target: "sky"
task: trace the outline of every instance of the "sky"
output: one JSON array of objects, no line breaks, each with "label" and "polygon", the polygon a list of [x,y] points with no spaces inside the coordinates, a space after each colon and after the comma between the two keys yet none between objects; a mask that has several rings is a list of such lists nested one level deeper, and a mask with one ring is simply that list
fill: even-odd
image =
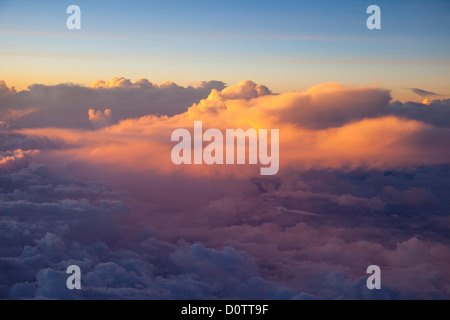
[{"label": "sky", "polygon": [[332,1],[116,1],[76,1],[81,9],[82,30],[71,31],[66,28],[66,8],[73,3],[69,1],[1,1],[0,2],[0,64],[3,80],[21,91],[34,83],[52,84],[72,82],[87,85],[98,79],[108,79],[118,76],[134,79],[147,78],[158,84],[168,80],[185,85],[195,81],[220,80],[230,84],[249,79],[270,86],[276,93],[308,88],[317,83],[334,81],[349,85],[381,85],[393,91],[394,98],[403,101],[421,98],[410,92],[408,88],[419,88],[445,95],[450,94],[448,87],[450,66],[449,22],[450,4],[446,1],[378,1],[382,14],[382,30],[369,30],[366,26],[368,1],[340,1],[338,5]]},{"label": "sky", "polygon": [[[373,2],[359,1],[76,1],[0,1],[0,299],[240,299],[245,300],[450,299],[450,136],[449,3],[445,1],[380,1],[382,30],[368,30],[366,9]],[[260,153],[265,145],[278,165],[273,175],[262,175],[263,157],[258,153],[257,164],[220,164],[220,150],[246,151],[247,143],[234,144],[218,138],[235,129],[254,131]],[[182,144],[187,155],[214,150],[217,164],[178,164],[173,161],[174,150]],[[81,7],[81,30],[66,29],[66,7],[75,3]],[[73,264],[81,268],[81,290],[68,290],[66,269]],[[373,264],[381,268],[381,289],[369,290],[367,268]],[[201,146],[185,138],[199,135],[193,126],[200,121],[206,136]],[[264,132],[271,137],[263,144]],[[186,136],[177,140],[176,131]]]}]

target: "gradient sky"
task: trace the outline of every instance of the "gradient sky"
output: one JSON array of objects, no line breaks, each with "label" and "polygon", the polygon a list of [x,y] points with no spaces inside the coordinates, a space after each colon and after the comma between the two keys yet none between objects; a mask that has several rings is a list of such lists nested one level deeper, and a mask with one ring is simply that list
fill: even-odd
[{"label": "gradient sky", "polygon": [[[267,85],[276,92],[305,89],[317,83],[334,81],[349,85],[377,85],[392,90],[394,99],[418,101],[422,99],[407,88],[418,88],[445,95],[450,94],[450,3],[446,1],[338,1],[292,1],[114,1],[48,1],[0,0],[0,79],[21,90],[34,83],[54,84],[70,82],[88,84],[96,80],[121,76],[132,79],[147,78],[157,84],[168,80],[184,85],[201,80],[221,80],[231,84],[247,79]],[[72,4],[80,5],[82,13],[82,31],[69,31],[66,27],[66,8]],[[366,25],[366,8],[372,4],[380,5],[382,12],[382,30],[367,30]]]}]

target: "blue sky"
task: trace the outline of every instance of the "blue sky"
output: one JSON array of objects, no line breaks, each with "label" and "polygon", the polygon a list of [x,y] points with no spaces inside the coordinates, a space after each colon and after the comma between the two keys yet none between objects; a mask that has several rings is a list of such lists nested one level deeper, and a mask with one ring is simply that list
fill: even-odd
[{"label": "blue sky", "polygon": [[[267,85],[276,91],[304,89],[319,82],[336,81],[351,85],[381,85],[393,90],[401,97],[410,93],[401,88],[418,87],[443,93],[450,80],[450,41],[448,32],[450,28],[450,3],[445,1],[227,1],[44,1],[4,1],[0,2],[0,65],[5,81],[22,89],[33,82],[50,83],[66,82],[89,83],[99,78],[122,76],[134,79],[144,77],[156,82],[169,80],[184,84],[197,81],[214,79],[232,83],[245,79],[250,79]],[[66,27],[66,8],[73,3],[79,5],[82,12],[82,31],[69,31]],[[371,31],[366,28],[366,8],[372,4],[380,5],[382,13],[382,29]]]}]

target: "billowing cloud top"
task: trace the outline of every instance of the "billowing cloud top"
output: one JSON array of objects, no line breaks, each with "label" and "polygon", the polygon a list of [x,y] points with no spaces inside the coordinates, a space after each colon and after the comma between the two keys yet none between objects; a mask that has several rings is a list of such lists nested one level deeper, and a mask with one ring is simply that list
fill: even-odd
[{"label": "billowing cloud top", "polygon": [[81,128],[86,129],[92,128],[92,123],[88,120],[89,109],[100,110],[110,109],[112,115],[110,125],[124,119],[141,117],[149,114],[160,115],[173,115],[186,111],[191,104],[208,96],[212,89],[222,90],[225,86],[221,81],[209,81],[200,83],[184,88],[172,83],[159,86],[151,84],[147,79],[140,79],[133,82],[124,78],[114,78],[108,81],[97,80],[91,87],[69,84],[63,84],[54,86],[36,85],[30,86],[28,90],[16,93],[13,87],[8,89],[4,82],[0,82],[0,119],[13,123],[16,128],[24,127],[28,128],[33,127]]},{"label": "billowing cloud top", "polygon": [[17,93],[14,87],[9,87],[7,86],[5,81],[0,81],[0,96],[4,96]]},{"label": "billowing cloud top", "polygon": [[116,77],[107,81],[99,80],[94,81],[91,85],[90,87],[93,88],[146,88],[153,87],[157,88],[158,86],[153,84],[147,79],[139,79],[137,80],[133,83],[130,79],[126,79],[122,77]]}]

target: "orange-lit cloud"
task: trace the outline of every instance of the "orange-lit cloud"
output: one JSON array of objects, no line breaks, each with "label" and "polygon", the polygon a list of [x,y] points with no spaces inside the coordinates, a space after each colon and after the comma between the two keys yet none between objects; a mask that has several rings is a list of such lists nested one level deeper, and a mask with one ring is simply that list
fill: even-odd
[{"label": "orange-lit cloud", "polygon": [[[187,112],[170,117],[146,116],[140,118],[124,120],[114,125],[92,132],[88,130],[46,129],[33,129],[21,130],[25,134],[41,136],[65,141],[74,147],[57,151],[52,155],[97,164],[108,164],[118,169],[138,171],[147,170],[159,172],[210,175],[253,175],[258,173],[255,167],[243,166],[174,166],[169,155],[174,144],[170,140],[171,132],[179,127],[192,130],[194,121],[203,120],[204,129],[215,128],[222,130],[242,128],[269,129],[280,129],[280,157],[281,169],[337,168],[354,169],[359,167],[380,169],[446,163],[450,162],[450,150],[440,147],[450,136],[449,129],[436,128],[421,122],[390,116],[377,116],[384,113],[390,100],[389,91],[370,87],[347,87],[334,83],[318,85],[304,92],[293,92],[276,95],[271,94],[269,90],[250,81],[246,81],[219,91],[213,89],[209,97],[192,106]],[[104,112],[90,110],[89,117],[99,128],[105,125],[111,114],[108,110]]]},{"label": "orange-lit cloud", "polygon": [[31,160],[32,156],[37,154],[40,152],[37,150],[25,150],[18,149],[11,151],[0,151],[0,169],[6,170],[10,170],[17,167],[20,167],[27,163]]},{"label": "orange-lit cloud", "polygon": [[128,79],[121,77],[115,77],[111,79],[106,81],[102,80],[97,80],[93,82],[90,86],[92,88],[122,88],[145,87],[157,87],[157,85],[155,85],[150,82],[146,79],[139,79],[134,82],[134,83],[129,79]]},{"label": "orange-lit cloud", "polygon": [[89,119],[95,128],[101,128],[111,124],[111,116],[112,114],[110,109],[106,109],[103,111],[99,110],[97,111],[93,109],[89,109],[88,113]]}]

